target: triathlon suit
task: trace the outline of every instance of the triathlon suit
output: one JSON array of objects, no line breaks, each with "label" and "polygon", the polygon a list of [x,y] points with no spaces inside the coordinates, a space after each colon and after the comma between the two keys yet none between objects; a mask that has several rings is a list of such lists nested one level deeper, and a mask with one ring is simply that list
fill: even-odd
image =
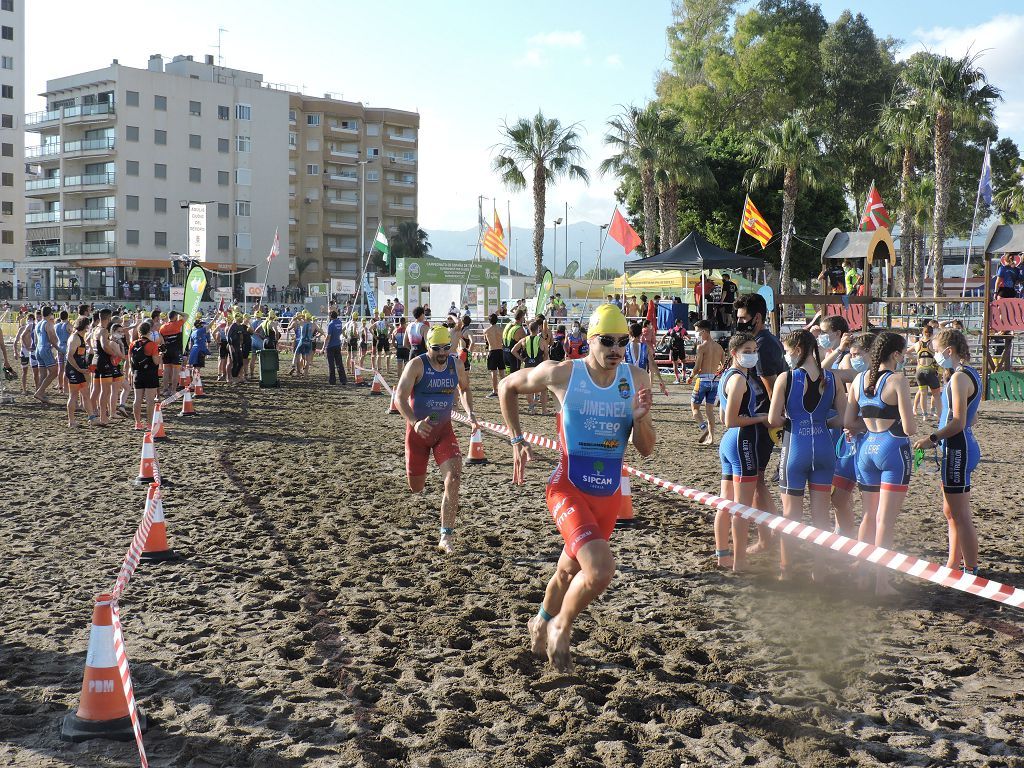
[{"label": "triathlon suit", "polygon": [[[257,352],[262,351],[265,347],[265,335],[262,322],[258,317],[251,321],[250,330],[250,343],[252,352]],[[196,344],[194,332],[191,341],[192,345]],[[192,354],[190,353],[189,358],[191,363]],[[203,352],[204,357],[208,352]]]},{"label": "triathlon suit", "polygon": [[36,324],[34,331],[35,337],[35,357],[39,367],[47,368],[58,365],[57,363],[54,352],[47,330],[48,323],[45,320]]},{"label": "triathlon suit", "polygon": [[21,331],[21,338],[20,361],[22,367],[30,367],[31,353],[35,343],[35,323],[32,322],[23,327]]},{"label": "triathlon suit", "polygon": [[566,355],[568,359],[574,360],[583,358],[584,354],[583,350],[585,345],[585,338],[581,335],[577,336],[570,333],[566,338]]},{"label": "triathlon suit", "polygon": [[72,331],[72,325],[67,321],[62,321],[55,324],[55,333],[58,340],[58,344],[56,351],[58,359],[62,361],[66,359],[67,343]]},{"label": "triathlon suit", "polygon": [[425,476],[431,452],[438,467],[450,459],[461,457],[461,450],[451,425],[451,414],[458,385],[458,376],[455,357],[449,355],[443,370],[439,371],[434,368],[428,355],[422,353],[419,357],[423,367],[423,377],[414,385],[410,402],[416,421],[428,419],[431,426],[430,434],[425,438],[416,433],[412,425],[407,423],[405,441],[407,473],[409,477]]},{"label": "triathlon suit", "polygon": [[134,390],[157,389],[159,385],[158,368],[152,359],[152,355],[157,353],[158,347],[154,341],[147,339],[138,339],[133,343],[130,353],[133,370],[135,374],[134,381]]},{"label": "triathlon suit", "polygon": [[38,368],[39,365],[36,353],[37,334],[38,328],[42,321],[38,322],[33,321],[28,336],[28,357],[31,368]]},{"label": "triathlon suit", "polygon": [[[943,490],[948,494],[959,494],[971,492],[971,474],[980,461],[980,449],[971,427],[980,404],[981,380],[977,370],[969,366],[962,365],[955,370],[965,373],[971,378],[974,385],[973,393],[967,398],[967,410],[964,430],[941,440],[942,452],[941,472]],[[952,383],[950,380],[942,390],[942,408],[940,422],[940,429],[946,426],[951,416],[951,391]]]},{"label": "triathlon suit", "polygon": [[836,462],[836,457],[832,435],[826,424],[830,414],[834,414],[835,378],[831,371],[821,371],[824,378],[824,392],[820,391],[821,380],[812,381],[803,367],[792,370],[787,381],[785,410],[787,418],[780,457],[779,484],[781,493],[802,497],[806,487],[819,491],[830,491]]},{"label": "triathlon suit", "polygon": [[527,336],[523,341],[523,352],[526,360],[523,363],[523,367],[528,368],[536,367],[543,359],[543,354],[541,351],[541,336]]},{"label": "triathlon suit", "polygon": [[396,356],[396,360],[407,362],[409,359],[409,354],[410,350],[404,346],[404,340],[406,332],[406,327],[403,325],[398,325],[395,332]]},{"label": "triathlon suit", "polygon": [[229,347],[227,337],[227,328],[222,324],[217,330],[219,357],[221,359],[227,359],[229,356]]},{"label": "triathlon suit", "polygon": [[565,544],[565,552],[574,559],[582,546],[594,539],[609,540],[620,510],[623,454],[633,425],[632,407],[635,387],[630,366],[621,362],[611,386],[603,388],[593,383],[584,361],[574,360],[562,407],[557,420],[561,456],[558,464],[548,481],[546,496],[548,507]]},{"label": "triathlon suit", "polygon": [[374,326],[375,334],[374,347],[375,351],[379,352],[390,353],[390,346],[388,337],[387,322],[383,319],[379,319]]},{"label": "triathlon suit", "polygon": [[917,353],[917,364],[916,379],[921,391],[934,390],[938,389],[942,386],[939,374],[939,367],[935,361],[934,354],[926,343],[922,343],[920,348]]},{"label": "triathlon suit", "polygon": [[645,371],[649,369],[649,360],[648,345],[644,342],[637,343],[631,339],[626,347],[624,357],[625,361]]},{"label": "triathlon suit", "polygon": [[[67,379],[72,391],[79,391],[85,389],[87,385],[86,375],[75,368],[68,363],[65,367],[65,378]],[[79,344],[73,356],[74,363],[83,371],[88,371],[88,364],[85,338],[79,333],[75,331],[74,336],[78,338]]]},{"label": "triathlon suit", "polygon": [[[832,481],[834,487],[850,491],[856,486],[856,449],[860,442],[860,436],[857,436],[852,446],[848,445],[844,430],[840,428],[831,429],[831,437],[837,456]],[[832,370],[838,370],[841,362],[849,353],[844,350],[833,363]],[[835,417],[838,413],[830,409],[828,418]],[[835,381],[837,387],[842,386],[842,382],[837,377]]]},{"label": "triathlon suit", "polygon": [[514,323],[510,323],[503,331],[503,340],[504,358],[507,366],[512,373],[520,369],[520,360],[510,353],[516,342],[515,335],[524,327]]},{"label": "triathlon suit", "polygon": [[[723,479],[738,482],[756,482],[759,474],[758,457],[758,444],[760,437],[756,423],[745,426],[728,428],[723,435],[719,448]],[[746,390],[743,394],[738,413],[752,418],[757,415],[756,399],[753,392],[751,377],[741,369],[733,367],[726,370],[719,381],[718,394],[719,407],[723,415],[728,410],[727,383],[733,375],[742,375],[747,385]]]},{"label": "triathlon suit", "polygon": [[101,338],[101,334],[107,334],[107,331],[102,330],[94,336],[94,360],[96,368],[96,377],[100,379],[113,379],[118,375],[110,355],[104,350]]},{"label": "triathlon suit", "polygon": [[420,321],[414,321],[408,325],[407,332],[410,345],[410,358],[421,355],[426,354],[426,340],[427,324]]},{"label": "triathlon suit", "polygon": [[299,355],[304,355],[309,354],[312,350],[311,329],[311,323],[306,321],[300,321],[296,328],[295,343],[295,347],[294,351]]},{"label": "triathlon suit", "polygon": [[566,334],[555,332],[553,340],[548,352],[548,359],[557,362],[561,362],[565,360],[566,356]]},{"label": "triathlon suit", "polygon": [[188,364],[192,367],[203,368],[205,364],[205,359],[209,352],[208,341],[209,343],[209,334],[205,327],[194,328],[191,334],[190,341],[190,350],[188,360]]},{"label": "triathlon suit", "polygon": [[347,326],[347,347],[350,353],[353,354],[357,351],[358,346],[359,326],[355,321],[350,321]]},{"label": "triathlon suit", "polygon": [[164,340],[164,350],[162,358],[164,365],[180,366],[182,361],[183,351],[183,340],[182,336],[183,332],[184,320],[178,319],[179,320],[165,322],[159,329],[160,334]]},{"label": "triathlon suit", "polygon": [[854,383],[858,396],[858,416],[863,417],[894,420],[889,429],[881,432],[866,432],[857,447],[857,474],[859,487],[862,491],[878,493],[880,489],[904,491],[908,488],[912,467],[912,453],[910,439],[905,434],[897,405],[885,403],[880,397],[892,371],[883,371],[877,379],[874,396],[869,396],[863,389],[867,373],[860,373]]},{"label": "triathlon suit", "polygon": [[128,348],[124,337],[118,338],[112,334],[111,339],[115,345],[121,349],[121,354],[111,357],[111,361],[114,371],[113,381],[117,382],[123,380],[123,362],[128,353]]}]

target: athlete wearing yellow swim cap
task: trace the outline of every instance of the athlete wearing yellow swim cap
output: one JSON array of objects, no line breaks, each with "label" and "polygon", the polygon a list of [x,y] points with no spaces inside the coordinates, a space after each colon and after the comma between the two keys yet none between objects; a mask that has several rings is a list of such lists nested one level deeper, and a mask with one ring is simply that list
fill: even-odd
[{"label": "athlete wearing yellow swim cap", "polygon": [[430,329],[427,335],[427,343],[429,347],[451,345],[451,337],[449,329],[445,326],[435,326]]},{"label": "athlete wearing yellow swim cap", "polygon": [[629,333],[628,323],[622,311],[615,304],[602,304],[595,309],[590,318],[587,328],[587,334],[588,338],[605,334],[622,335]]}]

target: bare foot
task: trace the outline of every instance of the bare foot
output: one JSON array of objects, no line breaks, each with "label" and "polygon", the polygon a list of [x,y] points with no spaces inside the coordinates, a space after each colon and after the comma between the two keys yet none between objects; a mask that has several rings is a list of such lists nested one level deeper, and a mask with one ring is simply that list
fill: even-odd
[{"label": "bare foot", "polygon": [[532,654],[537,657],[542,659],[546,656],[547,644],[547,622],[542,619],[539,615],[535,615],[532,619],[528,621],[528,628],[530,639],[530,649]]},{"label": "bare foot", "polygon": [[759,541],[747,547],[746,552],[747,556],[758,555],[767,552],[770,548],[768,544]]},{"label": "bare foot", "polygon": [[748,566],[745,558],[736,557],[733,564],[732,569],[734,573],[742,573],[747,571]]},{"label": "bare foot", "polygon": [[732,569],[734,562],[734,558],[730,555],[725,555],[716,557],[718,569],[723,570],[727,570]]},{"label": "bare foot", "polygon": [[556,671],[567,673],[572,671],[573,665],[570,652],[570,639],[571,629],[560,628],[554,620],[549,622],[546,630],[547,638],[547,654],[549,662]]},{"label": "bare foot", "polygon": [[453,551],[452,540],[450,534],[441,534],[437,547],[440,551],[446,554],[451,554]]}]

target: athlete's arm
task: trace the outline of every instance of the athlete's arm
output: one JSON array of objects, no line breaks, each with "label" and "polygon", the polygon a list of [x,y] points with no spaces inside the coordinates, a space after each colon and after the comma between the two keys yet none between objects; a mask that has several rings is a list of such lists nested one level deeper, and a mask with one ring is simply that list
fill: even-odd
[{"label": "athlete's arm", "polygon": [[464,409],[471,422],[475,430],[480,428],[473,410],[472,395],[468,373],[463,366],[457,364],[456,369],[458,376],[460,394],[460,398]]},{"label": "athlete's arm", "polygon": [[45,330],[52,346],[59,349],[59,340],[56,334],[55,330],[53,326],[47,326]]},{"label": "athlete's arm", "polygon": [[913,408],[913,397],[910,391],[909,383],[905,375],[896,372],[889,380],[896,379],[895,383],[897,398],[897,402],[905,434],[910,438],[917,433],[917,423]]},{"label": "athlete's arm", "polygon": [[642,457],[650,456],[654,450],[656,439],[656,435],[650,410],[652,405],[651,388],[651,380],[648,373],[634,366],[630,366],[636,391],[633,407],[633,423],[631,437],[631,441]]},{"label": "athlete's arm", "polygon": [[848,389],[847,407],[844,418],[844,429],[850,437],[862,433],[867,430],[862,419],[859,414],[858,391],[858,387],[856,379]]},{"label": "athlete's arm", "polygon": [[84,375],[87,372],[78,365],[74,357],[75,353],[80,345],[80,343],[77,333],[69,339],[67,354],[66,364]]},{"label": "athlete's arm", "polygon": [[[519,395],[537,393],[553,387],[566,385],[572,368],[572,363],[558,363],[551,361],[543,361],[537,367],[521,369],[503,378],[498,384],[499,402],[503,417],[512,439],[522,438],[523,433],[519,419],[518,402]],[[532,453],[529,443],[521,440],[513,445],[513,484],[523,484],[526,464],[532,460]]]},{"label": "athlete's arm", "polygon": [[[834,429],[838,429],[842,428],[845,422],[846,400],[843,390],[840,386],[836,385],[834,389],[833,407],[837,412],[838,415],[828,420],[828,426]],[[834,377],[837,381],[839,379],[835,375],[838,371],[833,371]]]},{"label": "athlete's arm", "polygon": [[102,347],[103,351],[112,356],[120,356],[123,351],[120,347],[112,341],[108,331],[98,337],[99,342]]},{"label": "athlete's arm", "polygon": [[2,329],[0,329],[0,352],[2,352],[5,367],[9,367],[10,364],[3,336]]},{"label": "athlete's arm", "polygon": [[784,426],[786,418],[785,409],[786,404],[785,392],[790,373],[786,372],[779,375],[776,379],[770,403],[770,407],[767,424],[770,428],[776,429]]},{"label": "athlete's arm", "polygon": [[747,391],[747,384],[743,377],[734,375],[727,381],[726,392],[728,404],[724,415],[726,428],[749,426],[767,422],[768,414],[758,414],[754,416],[742,415],[738,412],[743,394]]},{"label": "athlete's arm", "polygon": [[521,362],[525,362],[525,357],[521,354],[521,350],[525,347],[525,341],[522,339],[518,340],[510,350],[510,354]]},{"label": "athlete's arm", "polygon": [[419,357],[412,359],[405,368],[396,388],[395,404],[407,422],[419,435],[426,437],[431,432],[431,425],[427,419],[417,421],[413,410],[410,404],[410,398],[413,388],[423,376],[423,364]]},{"label": "athlete's arm", "polygon": [[[949,405],[950,411],[947,423],[944,427],[932,433],[938,441],[952,436],[964,431],[966,427],[967,402],[973,383],[969,375],[961,371],[955,371],[952,375],[950,381],[951,396]],[[926,448],[932,446],[931,435],[922,438],[915,443],[916,448]]]},{"label": "athlete's arm", "polygon": [[[689,383],[693,383],[698,377],[698,373],[702,368],[703,360],[705,353],[706,345],[702,343],[698,343],[695,350],[695,360],[694,365],[691,371],[691,375],[689,379]],[[685,365],[685,353],[684,355],[684,367]]]}]

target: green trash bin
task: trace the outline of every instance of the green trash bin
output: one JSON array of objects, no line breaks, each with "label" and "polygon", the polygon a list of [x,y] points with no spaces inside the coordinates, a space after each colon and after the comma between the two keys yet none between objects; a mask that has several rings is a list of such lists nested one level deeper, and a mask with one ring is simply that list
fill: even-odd
[{"label": "green trash bin", "polygon": [[265,349],[257,352],[259,359],[260,379],[259,384],[260,388],[275,388],[280,386],[278,378],[279,364],[279,351],[276,349]]}]

